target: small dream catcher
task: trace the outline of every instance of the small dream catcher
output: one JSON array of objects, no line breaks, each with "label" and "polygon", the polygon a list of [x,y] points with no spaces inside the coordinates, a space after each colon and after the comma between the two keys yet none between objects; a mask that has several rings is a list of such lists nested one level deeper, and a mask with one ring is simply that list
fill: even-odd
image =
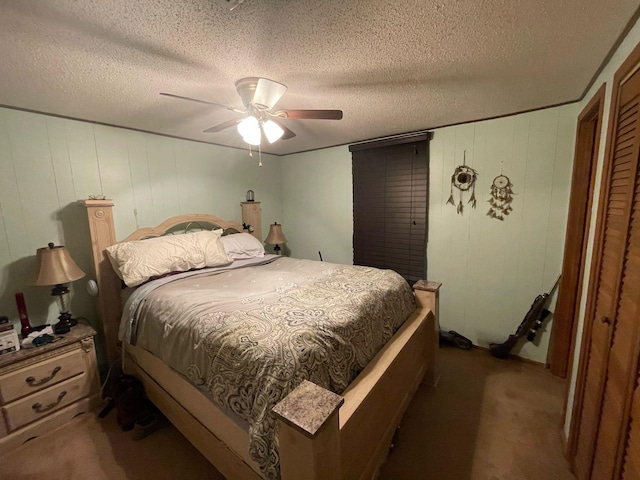
[{"label": "small dream catcher", "polygon": [[490,204],[490,208],[486,214],[490,217],[503,221],[505,216],[509,214],[512,210],[511,204],[514,194],[512,188],[513,186],[508,177],[501,174],[494,178],[493,182],[490,188],[491,197],[488,201]]},{"label": "small dream catcher", "polygon": [[471,190],[471,196],[467,203],[471,203],[472,207],[476,208],[475,185],[478,174],[473,168],[466,166],[466,150],[465,152],[465,157],[463,161],[463,165],[457,166],[451,178],[451,193],[449,198],[446,203],[448,204],[455,205],[455,202],[453,194],[453,188],[456,187],[460,192],[459,201],[457,207],[457,213],[463,214],[463,201],[462,203],[463,192]]}]

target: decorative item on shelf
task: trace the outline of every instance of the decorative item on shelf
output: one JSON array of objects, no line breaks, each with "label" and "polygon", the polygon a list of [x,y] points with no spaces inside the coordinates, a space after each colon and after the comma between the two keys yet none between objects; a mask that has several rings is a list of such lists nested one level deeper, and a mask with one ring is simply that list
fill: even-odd
[{"label": "decorative item on shelf", "polygon": [[56,246],[50,242],[47,247],[37,249],[37,257],[39,272],[35,285],[40,286],[53,286],[51,295],[56,297],[60,311],[59,322],[53,326],[55,334],[60,334],[69,332],[71,327],[76,325],[77,321],[73,319],[70,310],[69,287],[65,284],[83,278],[86,274],[77,266],[64,246]]},{"label": "decorative item on shelf", "polygon": [[255,198],[254,193],[254,191],[250,189],[246,193],[246,201],[249,202],[254,202]]},{"label": "decorative item on shelf", "polygon": [[270,229],[267,237],[264,242],[270,245],[275,245],[274,250],[277,255],[280,255],[281,245],[287,242],[286,238],[282,231],[282,226],[275,221],[274,224],[270,225]]},{"label": "decorative item on shelf", "polygon": [[513,186],[508,177],[501,174],[494,178],[493,182],[490,188],[491,197],[488,201],[490,204],[490,208],[486,214],[490,217],[503,221],[505,216],[509,214],[512,210],[511,204],[514,194],[512,188]]},{"label": "decorative item on shelf", "polygon": [[464,151],[463,165],[457,166],[451,178],[451,191],[450,196],[446,203],[456,206],[453,194],[453,188],[455,187],[460,191],[459,200],[457,207],[457,214],[463,214],[463,205],[462,200],[463,196],[463,192],[471,190],[471,196],[467,203],[471,203],[472,208],[476,208],[475,185],[478,175],[477,171],[470,167],[466,166],[466,151]]},{"label": "decorative item on shelf", "polygon": [[15,294],[16,301],[21,325],[21,334],[22,338],[26,338],[29,334],[33,330],[30,324],[28,316],[25,302],[23,293],[20,292]]}]

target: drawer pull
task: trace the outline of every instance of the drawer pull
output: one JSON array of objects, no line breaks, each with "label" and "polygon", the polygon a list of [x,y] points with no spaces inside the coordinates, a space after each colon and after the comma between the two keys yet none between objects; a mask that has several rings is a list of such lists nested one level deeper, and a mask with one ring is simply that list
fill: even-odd
[{"label": "drawer pull", "polygon": [[43,407],[41,403],[36,403],[32,405],[32,409],[36,411],[38,413],[43,413],[48,411],[54,408],[59,404],[66,394],[67,393],[66,391],[62,391],[59,395],[56,401],[48,405]]},{"label": "drawer pull", "polygon": [[33,387],[42,385],[52,380],[55,376],[61,369],[61,367],[60,366],[56,366],[53,370],[50,376],[44,378],[40,380],[36,380],[35,378],[31,376],[29,377],[25,380],[28,385]]}]

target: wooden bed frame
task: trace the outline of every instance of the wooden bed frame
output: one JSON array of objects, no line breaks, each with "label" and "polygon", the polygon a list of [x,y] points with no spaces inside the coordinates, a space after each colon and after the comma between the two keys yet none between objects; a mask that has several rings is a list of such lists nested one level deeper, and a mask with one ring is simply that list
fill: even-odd
[{"label": "wooden bed frame", "polygon": [[[283,480],[373,479],[386,457],[394,433],[420,382],[436,385],[438,378],[437,354],[439,338],[438,309],[439,283],[423,281],[416,282],[414,289],[417,309],[341,396],[305,381],[274,408],[277,422],[281,475]],[[142,349],[126,344],[124,369],[142,380],[148,397],[189,440],[225,477],[233,479],[260,479],[258,466],[248,455],[249,434],[198,390],[160,360]],[[122,354],[116,337],[121,317],[120,282],[105,255],[105,248],[116,242],[111,200],[81,200],[87,209],[96,278],[98,285],[98,310],[102,323],[109,362],[117,360]],[[170,218],[156,227],[138,230],[121,241],[158,236],[180,224],[203,221],[242,231],[242,225],[205,214],[193,214]]]}]

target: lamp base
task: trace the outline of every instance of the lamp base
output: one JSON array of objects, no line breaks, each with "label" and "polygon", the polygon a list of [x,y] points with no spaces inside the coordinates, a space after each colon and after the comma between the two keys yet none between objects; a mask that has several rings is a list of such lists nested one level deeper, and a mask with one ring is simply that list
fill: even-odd
[{"label": "lamp base", "polygon": [[73,326],[77,325],[77,320],[73,319],[70,313],[66,312],[62,312],[59,317],[59,322],[53,325],[53,329],[54,333],[59,334],[64,334],[69,332]]},{"label": "lamp base", "polygon": [[59,322],[55,324],[54,324],[52,328],[53,328],[53,332],[56,334],[65,334],[69,332],[70,332],[71,326],[64,322]]}]

